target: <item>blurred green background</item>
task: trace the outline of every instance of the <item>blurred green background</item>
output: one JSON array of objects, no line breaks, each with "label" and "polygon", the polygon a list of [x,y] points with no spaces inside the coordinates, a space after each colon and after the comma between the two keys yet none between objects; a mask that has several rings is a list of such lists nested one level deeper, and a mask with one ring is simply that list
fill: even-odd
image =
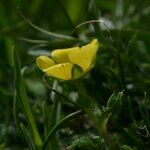
[{"label": "blurred green background", "polygon": [[[133,120],[141,121],[142,119],[138,106],[138,101],[142,101],[144,98],[144,92],[147,92],[147,97],[150,98],[150,33],[149,29],[150,25],[150,0],[6,0],[1,0],[0,3],[0,148],[4,144],[11,149],[19,143],[18,147],[27,147],[26,143],[16,128],[13,119],[13,108],[12,110],[13,99],[14,83],[12,45],[18,51],[23,71],[29,98],[40,129],[42,123],[41,118],[41,112],[40,103],[45,100],[51,106],[51,100],[49,100],[49,93],[42,80],[42,73],[35,67],[35,59],[38,55],[43,54],[49,55],[50,51],[56,48],[69,47],[86,42],[96,37],[101,41],[100,55],[98,56],[95,68],[87,75],[84,81],[89,91],[89,94],[97,100],[99,104],[105,105],[109,96],[115,91],[125,90],[126,101],[124,102],[122,111],[117,117],[120,124],[128,129],[133,122]],[[47,33],[42,32],[32,27],[24,18],[20,13],[20,10],[24,16],[37,26],[45,30],[64,35],[74,36],[74,39],[65,39],[53,36]],[[73,29],[78,25],[86,21],[92,20],[94,19],[104,21],[104,23],[90,23],[79,28],[76,33],[72,35]],[[70,112],[75,109],[69,106],[62,106],[63,113]],[[61,133],[66,135],[66,140],[68,137],[69,132],[66,128],[67,133]],[[70,85],[68,95],[69,96],[73,85]],[[78,129],[77,134],[82,132]],[[149,108],[150,104],[146,106]],[[79,128],[81,126],[75,125]]]}]

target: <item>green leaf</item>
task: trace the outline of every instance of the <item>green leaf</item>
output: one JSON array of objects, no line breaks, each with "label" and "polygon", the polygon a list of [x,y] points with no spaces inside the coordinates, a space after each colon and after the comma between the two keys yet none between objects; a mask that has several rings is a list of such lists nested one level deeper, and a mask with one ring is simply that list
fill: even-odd
[{"label": "green leaf", "polygon": [[21,16],[30,26],[39,31],[42,33],[49,35],[50,37],[64,39],[76,39],[70,36],[59,34],[48,31],[45,30],[32,23],[29,19],[26,18],[20,10],[18,7],[18,10]]},{"label": "green leaf", "polygon": [[75,64],[74,64],[72,68],[72,78],[75,78],[73,79],[78,78],[83,74],[83,69],[79,66]]},{"label": "green leaf", "polygon": [[[51,91],[51,100],[53,101],[53,105],[48,106],[45,102],[43,102],[43,106],[42,110],[43,110],[44,123],[45,139],[46,139],[49,132],[57,123],[60,119],[61,114],[61,110],[60,95],[57,94],[56,90],[58,85],[56,84],[59,84],[55,81],[51,80],[48,80],[48,78],[45,77],[47,76],[43,77],[44,82],[46,85]],[[48,147],[48,149],[59,150],[60,148],[59,144],[58,135],[56,135],[49,141],[47,149]],[[49,82],[47,84],[47,79]]]},{"label": "green leaf", "polygon": [[36,150],[36,148],[33,141],[31,136],[27,129],[26,129],[22,123],[20,124],[21,130],[28,144],[30,150]]},{"label": "green leaf", "polygon": [[47,137],[48,129],[48,115],[49,117],[48,111],[48,107],[45,101],[43,101],[42,104],[42,112],[43,116],[44,128],[44,137],[46,138]]},{"label": "green leaf", "polygon": [[[14,93],[13,106],[13,115],[15,123],[18,129],[20,128],[19,118],[19,114],[18,116],[19,112],[19,99],[18,101],[19,96],[17,96],[16,89],[14,89]],[[14,76],[15,78],[15,75]]]},{"label": "green leaf", "polygon": [[83,114],[84,113],[80,110],[78,111],[77,111],[73,113],[70,114],[60,121],[52,128],[48,134],[48,135],[45,141],[44,142],[42,150],[45,150],[48,145],[49,142],[53,136],[58,130],[62,128],[64,124],[68,123],[69,121],[73,120]]},{"label": "green leaf", "polygon": [[39,134],[37,129],[35,123],[32,112],[31,111],[28,99],[26,92],[25,85],[21,72],[20,64],[17,54],[15,50],[13,50],[14,62],[15,79],[15,87],[16,97],[14,103],[14,109],[16,118],[18,118],[17,115],[18,110],[18,106],[15,105],[18,105],[19,102],[22,107],[22,110],[24,113],[27,120],[27,122],[32,132],[32,135],[35,143],[38,148],[40,148],[42,145],[42,141]]},{"label": "green leaf", "polygon": [[116,97],[116,93],[113,93],[108,100],[107,105],[107,107],[108,109],[112,107],[114,103]]},{"label": "green leaf", "polygon": [[98,122],[99,126],[99,130],[101,135],[105,135],[107,132],[107,124],[109,120],[113,113],[114,114],[118,108],[120,108],[121,101],[123,96],[123,92],[119,92],[118,94],[113,93],[110,97],[107,103],[107,107],[103,111],[100,116],[98,121],[99,123]]},{"label": "green leaf", "polygon": [[[59,119],[60,115],[60,103],[57,101],[54,102],[54,105],[49,107],[46,103],[47,102],[43,101],[42,106],[43,115],[44,125],[44,129],[45,139],[46,139],[50,130],[55,126]],[[57,150],[61,148],[59,148],[59,144],[58,140],[59,142],[57,135],[56,135],[49,141],[48,148],[54,149],[52,150]]]},{"label": "green leaf", "polygon": [[[47,132],[48,130],[47,135],[48,136],[49,131],[56,125],[60,118],[60,109],[61,111],[60,103],[59,101],[55,99],[54,104],[50,109],[51,109],[51,112],[47,114],[51,114],[48,116],[50,116],[48,122],[48,129]],[[49,142],[49,147],[54,150],[58,150],[60,149],[59,144],[58,135],[57,135],[53,136],[53,137]]]},{"label": "green leaf", "polygon": [[77,139],[74,140],[71,146],[68,147],[69,150],[74,150],[78,149],[87,150],[91,150],[97,147],[96,146],[95,144],[90,137],[86,136],[82,136],[84,137],[81,137]]},{"label": "green leaf", "polygon": [[120,147],[121,149],[119,150],[133,150],[130,146],[126,145],[124,145]]},{"label": "green leaf", "polygon": [[120,92],[117,94],[113,93],[109,99],[107,103],[107,109],[111,111],[115,111],[118,107],[119,108],[122,101],[122,98],[124,94],[123,92],[124,91]]}]

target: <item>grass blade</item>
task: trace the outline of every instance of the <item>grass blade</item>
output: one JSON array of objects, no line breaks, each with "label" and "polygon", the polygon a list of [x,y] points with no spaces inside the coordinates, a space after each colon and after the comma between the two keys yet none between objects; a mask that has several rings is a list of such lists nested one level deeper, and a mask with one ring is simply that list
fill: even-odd
[{"label": "grass blade", "polygon": [[[35,123],[32,112],[31,111],[29,103],[26,92],[24,81],[21,73],[19,60],[17,54],[15,50],[13,52],[14,56],[14,60],[15,74],[15,85],[16,95],[17,93],[16,97],[19,102],[20,99],[20,104],[22,105],[23,111],[24,113],[30,128],[31,128],[32,134],[34,141],[39,149],[42,145],[42,141],[39,134],[37,129]],[[18,103],[17,101],[16,103]]]},{"label": "grass blade", "polygon": [[65,35],[54,33],[43,29],[34,24],[23,15],[19,8],[18,9],[18,10],[21,16],[30,26],[39,31],[50,36],[55,38],[66,39],[75,39],[73,37]]},{"label": "grass blade", "polygon": [[24,126],[23,124],[20,124],[20,127],[23,134],[28,144],[30,150],[36,150],[36,148],[33,141],[32,142],[32,138],[28,131]]},{"label": "grass blade", "polygon": [[43,146],[42,150],[45,150],[50,140],[53,136],[58,130],[58,129],[62,128],[63,125],[68,122],[78,117],[84,113],[80,110],[75,112],[71,114],[70,114],[56,124],[50,131],[43,145]]}]

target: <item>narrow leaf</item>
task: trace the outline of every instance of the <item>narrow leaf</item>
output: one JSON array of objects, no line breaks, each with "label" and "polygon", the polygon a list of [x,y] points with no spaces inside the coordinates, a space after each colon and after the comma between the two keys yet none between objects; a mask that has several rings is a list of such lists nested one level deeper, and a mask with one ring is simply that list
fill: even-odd
[{"label": "narrow leaf", "polygon": [[21,129],[24,136],[28,144],[30,150],[36,150],[36,148],[33,141],[32,142],[32,138],[28,131],[24,126],[23,124],[20,124]]},{"label": "narrow leaf", "polygon": [[[21,72],[21,70],[19,60],[15,50],[13,52],[14,56],[14,60],[15,74],[15,85],[16,95],[17,99],[16,100],[20,101],[21,105],[22,105],[22,109],[24,113],[30,128],[31,128],[33,139],[34,137],[34,142],[36,143],[37,147],[41,147],[42,145],[42,141],[40,137],[37,129],[35,123],[32,112],[31,111],[29,103],[26,92],[25,85]],[[16,103],[18,103],[17,101]]]},{"label": "narrow leaf", "polygon": [[30,26],[39,31],[50,36],[55,38],[66,39],[75,39],[73,37],[65,35],[55,33],[48,31],[45,30],[39,27],[34,24],[29,20],[25,17],[19,9],[18,7],[19,12],[21,16]]},{"label": "narrow leaf", "polygon": [[43,145],[43,146],[42,150],[45,150],[49,142],[53,136],[57,131],[63,127],[63,125],[72,120],[78,117],[84,113],[80,110],[75,112],[71,114],[70,114],[56,124],[50,131]]}]

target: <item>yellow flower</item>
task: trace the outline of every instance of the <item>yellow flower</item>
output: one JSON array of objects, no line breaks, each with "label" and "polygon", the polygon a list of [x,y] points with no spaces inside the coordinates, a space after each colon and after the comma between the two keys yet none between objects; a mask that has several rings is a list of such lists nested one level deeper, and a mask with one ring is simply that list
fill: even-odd
[{"label": "yellow flower", "polygon": [[[62,80],[69,80],[71,79],[80,77],[83,74],[90,70],[93,64],[93,62],[96,56],[98,48],[99,48],[99,44],[96,38],[92,42],[84,46],[80,47],[76,47],[63,49],[59,49],[52,51],[51,56],[51,58],[50,58],[46,56],[41,56],[37,57],[36,62],[37,66],[44,72],[49,76],[61,79]],[[75,72],[78,75],[74,75]],[[75,71],[76,70],[78,71]]]}]

